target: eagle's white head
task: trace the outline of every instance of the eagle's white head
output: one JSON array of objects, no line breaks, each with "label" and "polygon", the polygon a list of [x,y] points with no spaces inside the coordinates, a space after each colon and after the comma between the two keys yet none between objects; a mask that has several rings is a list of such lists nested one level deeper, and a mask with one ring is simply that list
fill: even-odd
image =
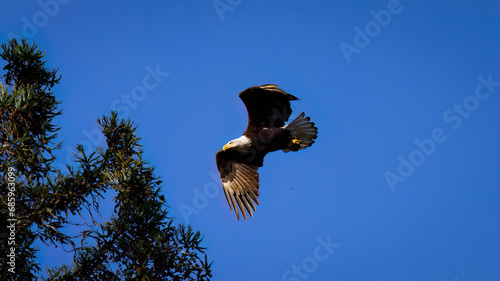
[{"label": "eagle's white head", "polygon": [[242,151],[246,151],[250,148],[251,144],[251,140],[247,137],[243,135],[243,136],[240,137],[236,139],[230,141],[225,145],[223,146],[223,150],[233,149]]}]

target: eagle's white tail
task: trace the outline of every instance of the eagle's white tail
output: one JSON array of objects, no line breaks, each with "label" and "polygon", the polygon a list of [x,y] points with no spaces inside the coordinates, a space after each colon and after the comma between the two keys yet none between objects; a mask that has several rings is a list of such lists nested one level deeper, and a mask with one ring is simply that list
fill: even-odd
[{"label": "eagle's white tail", "polygon": [[304,117],[306,113],[301,113],[297,118],[285,126],[284,128],[290,131],[292,136],[292,139],[287,149],[283,149],[284,152],[297,151],[303,149],[312,145],[317,136],[317,129],[312,121],[311,123],[309,117]]}]

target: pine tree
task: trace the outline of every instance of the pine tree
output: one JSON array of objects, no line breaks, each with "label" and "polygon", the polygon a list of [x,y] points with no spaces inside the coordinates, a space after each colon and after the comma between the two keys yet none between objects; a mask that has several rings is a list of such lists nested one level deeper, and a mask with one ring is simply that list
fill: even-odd
[{"label": "pine tree", "polygon": [[[1,221],[0,280],[33,280],[40,276],[41,269],[36,257],[37,251],[35,243],[37,239],[48,245],[69,247],[74,254],[74,264],[48,269],[46,280],[209,280],[211,276],[211,265],[201,244],[203,237],[189,226],[174,225],[174,219],[168,216],[166,201],[161,192],[161,181],[147,161],[142,158],[143,150],[136,133],[137,127],[129,120],[120,120],[115,111],[97,120],[108,144],[92,152],[86,152],[81,145],[77,146],[76,163],[64,174],[53,166],[55,159],[54,153],[61,145],[54,143],[59,128],[53,124],[53,119],[62,113],[57,109],[58,103],[52,89],[62,79],[57,74],[57,69],[47,69],[43,60],[44,55],[33,42],[32,46],[22,39],[20,44],[14,39],[3,45],[1,57],[6,61],[4,83],[0,83],[0,177],[0,217]],[[71,224],[72,215],[82,215],[86,212],[99,213],[99,201],[109,189],[116,192],[114,213],[106,223],[94,223],[75,237],[64,233],[64,228]]]}]

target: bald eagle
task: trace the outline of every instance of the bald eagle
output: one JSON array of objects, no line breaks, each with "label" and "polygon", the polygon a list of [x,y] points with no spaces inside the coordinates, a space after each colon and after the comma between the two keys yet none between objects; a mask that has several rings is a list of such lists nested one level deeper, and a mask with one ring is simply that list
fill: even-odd
[{"label": "bald eagle", "polygon": [[273,83],[249,88],[241,92],[239,96],[245,105],[248,113],[248,125],[242,136],[227,143],[221,150],[216,153],[216,162],[221,177],[223,188],[230,210],[234,208],[238,221],[240,212],[246,221],[248,212],[252,218],[256,209],[255,204],[259,205],[259,181],[258,168],[263,166],[264,156],[270,152],[281,150],[285,152],[302,150],[312,145],[317,136],[317,128],[303,112],[293,121],[285,125],[292,113],[290,102],[299,98],[287,93]]}]

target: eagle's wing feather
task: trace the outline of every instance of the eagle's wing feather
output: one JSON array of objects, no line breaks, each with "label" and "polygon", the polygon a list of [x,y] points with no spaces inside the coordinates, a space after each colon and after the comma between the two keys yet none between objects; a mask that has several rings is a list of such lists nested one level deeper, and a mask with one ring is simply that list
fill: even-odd
[{"label": "eagle's wing feather", "polygon": [[298,98],[278,88],[278,86],[273,84],[268,84],[264,85],[249,88],[241,92],[239,96],[244,103],[247,109],[249,122],[248,123],[248,127],[282,127],[289,118],[292,112],[290,104],[290,100],[298,100]]},{"label": "eagle's wing feather", "polygon": [[247,164],[240,162],[236,159],[232,159],[230,154],[224,153],[224,151],[219,151],[216,155],[217,165],[221,176],[224,193],[229,206],[231,210],[234,208],[236,215],[239,221],[240,210],[245,220],[247,219],[247,212],[253,218],[253,211],[257,210],[255,204],[259,205],[259,183],[258,166]]}]

